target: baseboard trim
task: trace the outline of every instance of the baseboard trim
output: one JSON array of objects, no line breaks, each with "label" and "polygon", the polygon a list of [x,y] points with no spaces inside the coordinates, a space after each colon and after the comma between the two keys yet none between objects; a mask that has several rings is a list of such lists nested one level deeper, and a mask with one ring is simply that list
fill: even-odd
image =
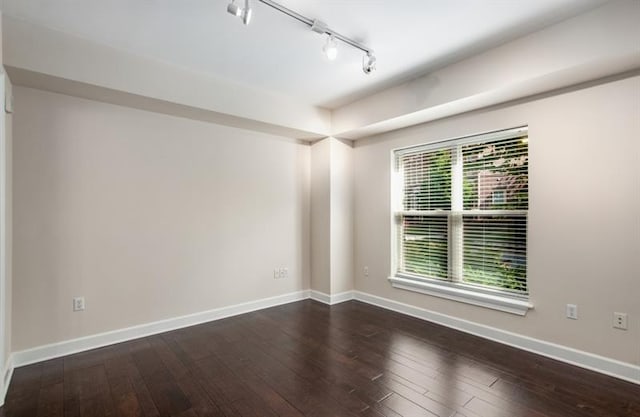
[{"label": "baseboard trim", "polygon": [[12,353],[13,366],[18,367],[109,345],[152,335],[221,319],[271,307],[302,300],[309,298],[309,289],[277,296],[266,298],[183,316],[130,327],[37,347]]},{"label": "baseboard trim", "polygon": [[636,384],[640,384],[640,366],[604,357],[565,346],[552,343],[465,320],[370,294],[358,291],[353,291],[353,299],[369,304],[458,330],[507,345],[557,360],[624,380]]},{"label": "baseboard trim", "polygon": [[310,294],[309,298],[322,303],[329,305],[333,305],[337,304],[354,299],[354,291],[348,291],[340,293],[330,295],[316,290],[310,290]]},{"label": "baseboard trim", "polygon": [[0,405],[3,403],[14,368],[109,345],[182,328],[310,298],[329,305],[333,305],[351,300],[355,300],[421,319],[544,356],[634,383],[640,385],[640,366],[627,363],[571,348],[450,316],[389,299],[358,291],[351,291],[330,295],[314,290],[305,290],[287,294],[219,308],[207,311],[112,331],[14,352],[10,355],[2,375],[6,379],[0,399]]},{"label": "baseboard trim", "polygon": [[0,407],[3,406],[13,373],[14,369],[14,354],[11,354],[8,359],[3,370],[2,369],[2,374],[0,378],[2,378],[2,390],[0,393]]}]

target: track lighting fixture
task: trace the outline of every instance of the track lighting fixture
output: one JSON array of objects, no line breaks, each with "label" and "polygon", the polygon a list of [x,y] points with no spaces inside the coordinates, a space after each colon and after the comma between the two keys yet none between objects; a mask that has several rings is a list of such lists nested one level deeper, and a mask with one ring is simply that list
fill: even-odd
[{"label": "track lighting fixture", "polygon": [[335,60],[337,56],[337,43],[334,36],[330,35],[327,39],[327,41],[323,48],[323,51],[329,60]]},{"label": "track lighting fixture", "polygon": [[235,0],[232,0],[230,4],[228,4],[227,8],[227,12],[233,15],[238,17],[241,16],[242,12],[243,12],[242,8],[238,6],[235,2]]},{"label": "track lighting fixture", "polygon": [[366,55],[363,58],[363,72],[366,74],[370,74],[376,70],[376,60],[377,62],[375,55],[373,55],[373,51],[367,51]]},{"label": "track lighting fixture", "polygon": [[237,5],[234,0],[232,0],[230,4],[228,4],[227,8],[227,12],[235,16],[240,17],[245,25],[248,25],[250,22],[252,14],[252,10],[249,3],[249,0],[245,0],[244,4],[244,8]]},{"label": "track lighting fixture", "polygon": [[[257,0],[266,5],[307,25],[316,33],[329,35],[327,41],[323,48],[323,51],[329,60],[335,60],[337,56],[337,40],[353,47],[359,49],[365,53],[362,63],[362,69],[365,74],[370,74],[376,70],[376,58],[374,55],[373,50],[352,39],[338,33],[329,28],[327,24],[317,19],[311,19],[304,16],[271,0]],[[239,6],[234,2],[237,0],[231,0],[227,7],[227,11],[234,16],[240,17],[246,26],[250,23],[252,15],[252,10],[249,4],[250,0],[244,0],[244,7]]]}]

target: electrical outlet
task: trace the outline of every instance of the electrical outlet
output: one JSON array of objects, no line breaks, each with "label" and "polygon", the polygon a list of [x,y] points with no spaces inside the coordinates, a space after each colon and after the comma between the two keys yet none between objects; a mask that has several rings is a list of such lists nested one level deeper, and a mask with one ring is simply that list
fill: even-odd
[{"label": "electrical outlet", "polygon": [[73,300],[73,310],[74,312],[81,311],[85,310],[85,301],[84,297],[74,297]]},{"label": "electrical outlet", "polygon": [[364,276],[365,277],[369,277],[369,270],[368,266],[364,266],[363,270]]},{"label": "electrical outlet", "polygon": [[288,268],[282,267],[274,269],[274,279],[283,279],[288,278]]},{"label": "electrical outlet", "polygon": [[573,304],[567,304],[566,307],[566,317],[570,319],[577,320],[578,318],[578,309],[577,305]]},{"label": "electrical outlet", "polygon": [[619,329],[624,330],[628,330],[627,315],[626,313],[618,312],[614,312],[614,314],[613,327]]}]

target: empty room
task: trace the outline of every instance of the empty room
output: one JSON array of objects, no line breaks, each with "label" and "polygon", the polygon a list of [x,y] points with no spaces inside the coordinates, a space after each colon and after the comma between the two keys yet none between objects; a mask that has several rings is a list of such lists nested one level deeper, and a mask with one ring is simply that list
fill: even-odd
[{"label": "empty room", "polygon": [[0,0],[0,400],[1,417],[640,417],[640,0]]}]

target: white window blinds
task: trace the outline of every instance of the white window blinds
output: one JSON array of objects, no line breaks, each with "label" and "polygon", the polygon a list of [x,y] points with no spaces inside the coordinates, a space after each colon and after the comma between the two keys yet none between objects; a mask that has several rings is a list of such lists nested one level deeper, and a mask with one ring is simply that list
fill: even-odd
[{"label": "white window blinds", "polygon": [[430,279],[521,294],[527,294],[526,269],[527,215],[528,205],[528,139],[525,127],[395,151],[395,189],[394,213],[396,246],[394,263],[397,275],[417,279]]}]

